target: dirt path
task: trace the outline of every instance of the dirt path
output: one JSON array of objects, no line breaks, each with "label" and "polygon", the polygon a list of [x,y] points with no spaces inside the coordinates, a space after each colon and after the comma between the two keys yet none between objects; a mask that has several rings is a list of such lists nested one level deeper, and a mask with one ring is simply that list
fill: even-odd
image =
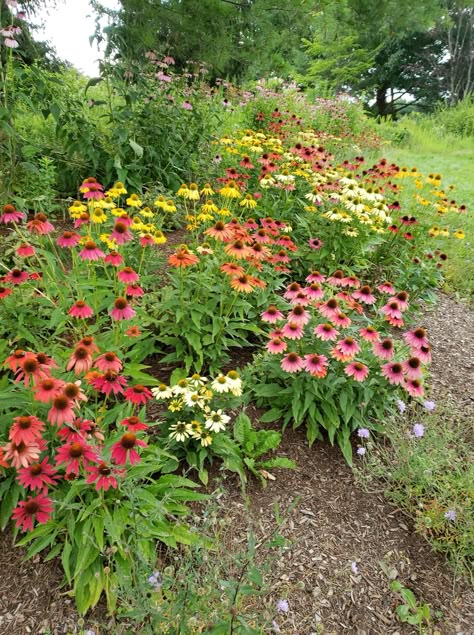
[{"label": "dirt path", "polygon": [[[299,496],[300,500],[282,532],[294,545],[273,565],[271,577],[272,596],[265,600],[270,611],[277,599],[288,598],[290,610],[278,623],[282,633],[289,635],[323,634],[328,635],[404,635],[418,632],[414,627],[401,625],[395,615],[396,599],[389,589],[389,573],[397,573],[399,579],[443,615],[435,627],[443,635],[474,635],[474,591],[464,583],[456,581],[441,557],[434,554],[422,538],[414,534],[411,522],[399,511],[387,504],[379,492],[364,492],[337,450],[319,443],[308,449],[303,432],[287,432],[280,451],[298,462],[296,471],[275,472],[277,477],[264,491],[257,485],[250,487],[251,521],[258,535],[263,535],[274,523],[275,501],[283,511]],[[21,550],[11,548],[11,536],[8,532],[0,536],[0,635],[16,635],[50,633],[55,635],[80,632],[72,601],[60,592],[61,572],[56,562],[43,563],[40,559],[22,565]],[[471,378],[474,365],[474,312],[442,295],[439,303],[424,315],[433,346],[432,390],[438,400],[447,397],[455,401],[464,412],[474,412],[474,398]],[[220,509],[232,526],[230,549],[240,549],[245,541],[248,524],[244,522],[243,503],[238,487],[231,487],[219,500]],[[98,634],[112,631],[100,627],[92,620],[86,620],[86,628],[93,628]],[[356,563],[357,573],[352,570],[352,563]]]}]

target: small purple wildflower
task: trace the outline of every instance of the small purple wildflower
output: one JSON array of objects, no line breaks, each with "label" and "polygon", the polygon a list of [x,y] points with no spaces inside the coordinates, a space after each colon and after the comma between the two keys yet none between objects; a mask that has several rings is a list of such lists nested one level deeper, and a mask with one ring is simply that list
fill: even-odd
[{"label": "small purple wildflower", "polygon": [[367,439],[370,437],[370,431],[366,428],[359,428],[357,434],[360,438]]},{"label": "small purple wildflower", "polygon": [[418,423],[414,425],[412,430],[414,437],[419,438],[423,437],[425,432],[425,428],[423,424]]},{"label": "small purple wildflower", "polygon": [[360,456],[364,456],[366,453],[366,448],[362,447],[358,447],[357,450],[357,454]]},{"label": "small purple wildflower", "polygon": [[436,403],[433,401],[427,400],[423,402],[423,405],[426,410],[430,412],[434,411],[436,407]]},{"label": "small purple wildflower", "polygon": [[446,512],[445,511],[444,517],[448,520],[454,522],[456,519],[457,515],[456,511],[451,509]]},{"label": "small purple wildflower", "polygon": [[161,587],[163,582],[162,581],[162,577],[160,571],[156,571],[148,578],[148,582],[151,586],[155,587],[155,590],[159,590]]},{"label": "small purple wildflower", "polygon": [[357,575],[359,572],[358,566],[356,562],[354,560],[351,564],[351,569],[354,574]]},{"label": "small purple wildflower", "polygon": [[277,603],[276,608],[278,613],[288,613],[289,611],[289,604],[287,600],[285,599],[279,599]]},{"label": "small purple wildflower", "polygon": [[396,403],[400,413],[402,414],[405,412],[406,408],[406,404],[403,400],[399,399],[398,399]]},{"label": "small purple wildflower", "polygon": [[281,633],[281,630],[278,624],[274,619],[272,622],[272,628],[273,632],[277,633]]}]

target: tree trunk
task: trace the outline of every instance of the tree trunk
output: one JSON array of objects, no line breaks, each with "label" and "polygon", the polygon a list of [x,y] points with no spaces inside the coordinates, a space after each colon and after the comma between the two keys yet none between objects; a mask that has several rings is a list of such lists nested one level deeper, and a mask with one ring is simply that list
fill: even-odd
[{"label": "tree trunk", "polygon": [[376,93],[376,113],[378,117],[385,119],[390,113],[390,105],[387,101],[387,89],[384,87],[378,87]]}]

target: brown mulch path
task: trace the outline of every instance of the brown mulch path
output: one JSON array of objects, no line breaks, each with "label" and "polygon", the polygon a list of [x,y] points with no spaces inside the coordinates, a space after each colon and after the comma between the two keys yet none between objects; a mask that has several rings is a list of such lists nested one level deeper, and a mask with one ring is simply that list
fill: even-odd
[{"label": "brown mulch path", "polygon": [[[274,471],[276,478],[263,490],[255,483],[248,488],[251,514],[247,512],[238,487],[229,488],[219,499],[220,509],[232,527],[229,537],[229,549],[241,550],[247,538],[248,522],[252,523],[258,538],[268,533],[274,525],[274,507],[277,502],[282,515],[297,496],[301,499],[280,533],[291,541],[291,547],[273,563],[269,582],[272,588],[272,597],[262,600],[270,611],[278,598],[287,598],[290,606],[289,614],[276,617],[282,633],[289,635],[410,635],[419,632],[415,627],[400,624],[395,615],[396,599],[389,589],[390,575],[394,575],[435,610],[443,613],[433,629],[442,635],[474,635],[474,590],[465,582],[456,579],[442,558],[434,553],[423,539],[415,534],[410,519],[386,502],[381,493],[364,491],[336,449],[320,443],[308,448],[302,431],[287,431],[278,453],[296,459],[297,470]],[[0,533],[0,635],[16,635],[48,633],[60,635],[80,632],[74,605],[61,588],[61,570],[56,561],[44,563],[39,557],[27,563],[21,563],[22,549],[12,549],[10,532]],[[474,412],[472,377],[474,366],[474,312],[445,295],[440,295],[438,304],[425,312],[425,320],[433,347],[431,397],[437,401],[447,398],[459,404],[460,410]],[[100,628],[92,616],[85,619],[85,628],[93,628],[97,633],[116,632],[105,627]],[[358,573],[352,572],[352,562],[357,564]]]}]

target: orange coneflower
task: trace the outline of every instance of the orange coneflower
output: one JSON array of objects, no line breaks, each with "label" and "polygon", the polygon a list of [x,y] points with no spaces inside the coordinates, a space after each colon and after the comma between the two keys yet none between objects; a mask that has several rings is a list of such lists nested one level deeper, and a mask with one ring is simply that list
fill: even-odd
[{"label": "orange coneflower", "polygon": [[195,255],[184,249],[182,249],[176,253],[171,255],[168,259],[169,264],[175,267],[180,268],[184,268],[188,266],[191,266],[199,262],[199,258]]},{"label": "orange coneflower", "polygon": [[242,259],[248,256],[248,248],[242,240],[236,240],[229,244],[224,248],[227,254],[231,255],[238,259]]},{"label": "orange coneflower", "polygon": [[232,231],[221,221],[218,221],[214,226],[206,230],[204,233],[218,240],[225,241],[231,239],[233,235]]},{"label": "orange coneflower", "polygon": [[245,273],[237,277],[232,278],[230,283],[232,288],[239,292],[251,293],[254,289],[254,285],[253,285],[251,280],[251,276],[250,276]]}]

